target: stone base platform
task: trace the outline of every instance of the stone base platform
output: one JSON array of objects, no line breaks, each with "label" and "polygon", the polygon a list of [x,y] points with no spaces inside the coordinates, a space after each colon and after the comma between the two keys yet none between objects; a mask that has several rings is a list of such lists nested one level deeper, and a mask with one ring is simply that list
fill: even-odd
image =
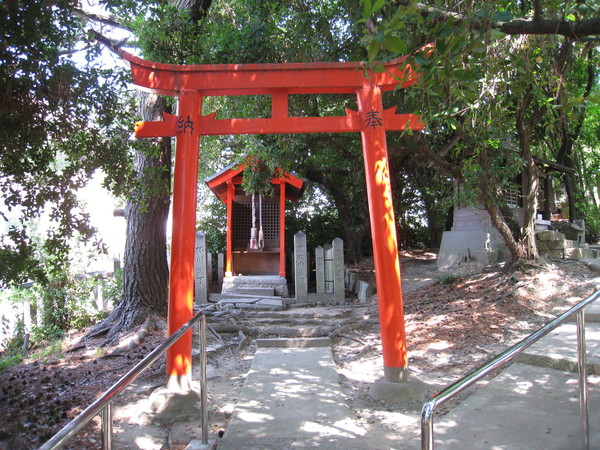
[{"label": "stone base platform", "polygon": [[239,294],[263,296],[271,296],[288,297],[289,293],[286,278],[278,276],[234,276],[223,278],[222,294]]}]

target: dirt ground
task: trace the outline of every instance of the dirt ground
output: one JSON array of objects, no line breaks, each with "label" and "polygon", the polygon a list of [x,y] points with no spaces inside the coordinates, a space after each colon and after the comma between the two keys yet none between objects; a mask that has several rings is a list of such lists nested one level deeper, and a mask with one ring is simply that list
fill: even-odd
[{"label": "dirt ground", "polygon": [[[502,266],[463,265],[453,272],[440,274],[435,267],[435,254],[427,252],[402,253],[402,270],[407,340],[411,373],[438,389],[464,375],[495,354],[505,349],[598,288],[600,284],[600,274],[581,262],[555,261],[510,271]],[[0,374],[0,405],[3,417],[0,423],[0,449],[17,449],[37,448],[73,418],[164,339],[164,330],[154,330],[140,346],[131,351],[114,355],[114,348],[100,348],[101,340],[87,342],[87,348],[72,352],[64,351],[56,355],[10,368]],[[418,411],[421,404],[406,405],[388,404],[373,400],[369,394],[370,385],[383,375],[376,297],[364,303],[351,298],[346,305],[319,307],[339,320],[321,318],[318,328],[328,334],[342,326],[344,333],[333,333],[333,350],[346,400],[359,422],[379,427],[386,432],[397,432],[403,411]],[[208,322],[217,333],[209,335],[208,393],[211,440],[226,428],[255,352],[255,338],[290,331],[282,323],[243,311],[218,311],[212,307],[207,310]],[[140,425],[156,427],[159,437],[155,441],[133,445],[128,448],[185,448],[182,444],[168,441],[168,426],[159,423],[146,411],[133,411],[130,406],[119,409],[114,417],[116,430]],[[138,380],[137,389],[125,394],[120,404],[130,405],[164,383],[164,361],[157,363]],[[71,441],[68,448],[89,449],[100,448],[99,420],[95,419]],[[366,261],[355,267],[363,280],[374,281],[372,262]],[[65,351],[81,337],[81,333],[69,337],[64,346]],[[239,329],[229,330],[223,323],[237,324]],[[315,309],[303,308],[308,315]]]}]

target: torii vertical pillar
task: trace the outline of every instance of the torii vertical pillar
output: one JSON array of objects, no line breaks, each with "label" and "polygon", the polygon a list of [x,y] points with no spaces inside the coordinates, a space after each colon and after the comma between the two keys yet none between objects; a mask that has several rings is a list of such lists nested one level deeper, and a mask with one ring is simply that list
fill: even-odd
[{"label": "torii vertical pillar", "polygon": [[373,248],[383,355],[385,381],[395,382],[406,381],[408,377],[408,365],[399,261],[394,213],[393,208],[386,140],[386,130],[384,120],[381,91],[379,87],[371,85],[364,87],[357,91],[359,111],[363,119],[363,128],[361,132]]},{"label": "torii vertical pillar", "polygon": [[[199,120],[201,109],[201,98],[198,90],[182,90],[178,96],[178,110],[172,208],[173,212],[168,322],[168,334],[170,335],[193,317],[194,291],[194,262],[196,215],[198,160],[200,140]],[[190,330],[167,351],[167,387],[176,390],[189,390],[191,383],[192,330]]]}]

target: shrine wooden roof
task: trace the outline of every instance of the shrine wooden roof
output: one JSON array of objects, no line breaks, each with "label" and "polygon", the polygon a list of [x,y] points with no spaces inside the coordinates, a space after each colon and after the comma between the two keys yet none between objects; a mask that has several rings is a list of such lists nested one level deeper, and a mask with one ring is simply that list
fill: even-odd
[{"label": "shrine wooden roof", "polygon": [[[246,164],[236,162],[231,164],[220,171],[212,175],[204,180],[206,184],[214,194],[218,196],[221,201],[227,202],[227,187],[228,181],[233,180],[234,185],[241,184],[243,173],[247,168]],[[286,185],[286,199],[293,201],[297,201],[303,194],[306,180],[279,169],[279,174],[271,179],[271,184],[278,185],[284,182]]]}]

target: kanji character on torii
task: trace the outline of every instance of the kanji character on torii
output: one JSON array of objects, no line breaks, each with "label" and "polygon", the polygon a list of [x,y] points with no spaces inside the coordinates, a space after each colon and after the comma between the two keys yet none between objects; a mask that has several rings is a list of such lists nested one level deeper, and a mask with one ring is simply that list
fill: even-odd
[{"label": "kanji character on torii", "polygon": [[[399,262],[386,144],[386,130],[423,129],[418,116],[410,114],[396,114],[395,108],[383,109],[381,92],[415,84],[419,76],[403,58],[385,64],[385,71],[365,74],[363,63],[244,64],[240,65],[169,65],[150,62],[122,51],[122,57],[130,63],[134,84],[145,90],[178,98],[178,116],[166,115],[163,122],[136,122],[136,137],[177,136],[176,145],[173,196],[173,213],[168,322],[170,335],[193,316],[195,216],[199,146],[202,135],[304,133],[339,132],[360,132],[362,140],[379,306],[385,380],[393,382],[406,380],[408,375],[406,343]],[[272,99],[271,118],[241,119],[215,119],[215,113],[201,116],[202,97],[224,95],[270,95]],[[338,117],[289,117],[288,98],[289,94],[356,93],[359,111],[346,110],[347,115]],[[167,356],[167,373],[170,382],[185,386],[191,376],[191,358],[192,340],[191,331],[171,347]]]}]

